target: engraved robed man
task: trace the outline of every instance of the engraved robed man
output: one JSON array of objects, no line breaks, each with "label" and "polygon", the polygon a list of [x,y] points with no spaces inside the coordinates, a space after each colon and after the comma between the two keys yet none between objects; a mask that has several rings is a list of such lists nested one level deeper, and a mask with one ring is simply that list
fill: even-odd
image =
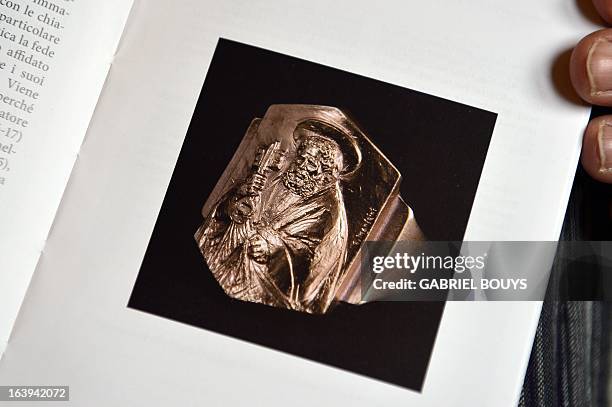
[{"label": "engraved robed man", "polygon": [[295,147],[293,152],[281,150],[279,141],[260,147],[249,174],[231,188],[216,202],[196,235],[201,250],[212,272],[227,294],[238,299],[314,313],[324,312],[333,300],[342,276],[347,252],[348,226],[340,179],[346,168],[346,134],[323,123],[310,121],[296,127],[293,136]]},{"label": "engraved robed man", "polygon": [[399,194],[401,174],[346,113],[336,107],[313,105],[270,105],[262,119],[254,118],[234,156],[201,210],[205,219],[195,234],[196,241],[211,272],[228,296],[237,299],[310,313],[326,313],[336,301],[359,305],[374,298],[367,287],[362,287],[361,262],[367,241],[420,240],[424,238],[410,208]]}]

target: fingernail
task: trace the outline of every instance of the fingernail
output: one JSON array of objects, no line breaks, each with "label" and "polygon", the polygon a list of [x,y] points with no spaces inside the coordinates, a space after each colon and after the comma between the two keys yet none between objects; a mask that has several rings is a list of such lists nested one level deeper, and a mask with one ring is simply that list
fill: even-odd
[{"label": "fingernail", "polygon": [[589,51],[587,59],[587,70],[591,88],[591,95],[597,95],[603,93],[612,91],[612,42],[607,39],[600,39],[594,43]]},{"label": "fingernail", "polygon": [[598,134],[598,145],[600,161],[600,172],[612,172],[612,125],[607,123],[603,123],[600,127]]}]

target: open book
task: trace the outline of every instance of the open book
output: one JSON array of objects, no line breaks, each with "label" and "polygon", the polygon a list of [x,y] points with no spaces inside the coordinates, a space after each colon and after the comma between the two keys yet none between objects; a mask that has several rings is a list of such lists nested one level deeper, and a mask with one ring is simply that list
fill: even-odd
[{"label": "open book", "polygon": [[[70,384],[75,405],[154,405],[162,400],[176,405],[279,402],[369,405],[405,402],[414,405],[458,405],[511,406],[517,402],[539,313],[540,303],[449,303],[435,311],[438,318],[428,331],[430,354],[393,368],[389,378],[375,360],[405,360],[399,354],[423,333],[417,321],[407,339],[390,334],[381,340],[390,347],[367,347],[358,332],[343,344],[358,346],[346,360],[363,358],[362,364],[329,359],[343,346],[329,338],[325,350],[277,344],[265,335],[291,340],[282,318],[275,320],[276,331],[266,334],[253,325],[249,334],[240,334],[241,309],[202,305],[197,299],[181,307],[178,288],[191,285],[194,296],[200,287],[186,275],[204,276],[207,271],[186,269],[172,256],[201,256],[192,237],[202,220],[200,210],[251,122],[274,104],[329,105],[341,100],[369,130],[371,139],[390,157],[402,162],[401,138],[414,141],[409,149],[415,158],[404,173],[404,184],[420,185],[424,197],[432,170],[445,187],[436,201],[431,195],[415,208],[437,208],[423,227],[442,240],[558,240],[589,109],[566,96],[558,64],[577,40],[594,28],[574,2],[481,0],[465,1],[330,2],[158,0],[0,0],[0,353],[0,384]],[[188,246],[174,247],[188,234],[174,235],[171,226],[181,212],[194,219]],[[355,313],[354,329],[377,333]],[[271,311],[263,306],[256,312],[264,320]],[[442,219],[454,234],[443,234]],[[203,179],[193,168],[211,173]],[[402,368],[414,381],[402,380]]]}]

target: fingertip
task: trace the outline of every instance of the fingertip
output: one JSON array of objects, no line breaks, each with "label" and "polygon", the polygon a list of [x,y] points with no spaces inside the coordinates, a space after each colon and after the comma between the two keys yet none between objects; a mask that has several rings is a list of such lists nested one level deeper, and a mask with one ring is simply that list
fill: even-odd
[{"label": "fingertip", "polygon": [[595,32],[583,38],[576,46],[572,53],[570,60],[570,76],[573,86],[580,97],[589,103],[604,106],[612,106],[612,29],[604,29]]},{"label": "fingertip", "polygon": [[581,162],[586,172],[593,178],[598,181],[606,183],[612,183],[612,115],[607,115],[596,118],[592,120],[587,127],[583,140],[583,147],[582,151]]},{"label": "fingertip", "polygon": [[608,23],[612,24],[612,0],[593,0],[593,4],[595,7],[599,15]]}]

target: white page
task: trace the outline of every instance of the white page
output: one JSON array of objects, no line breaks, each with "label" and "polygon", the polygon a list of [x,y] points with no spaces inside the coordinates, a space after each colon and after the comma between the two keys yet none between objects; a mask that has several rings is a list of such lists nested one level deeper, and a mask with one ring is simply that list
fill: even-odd
[{"label": "white page", "polygon": [[579,153],[581,135],[589,115],[588,108],[563,99],[556,90],[550,77],[553,61],[593,28],[573,2],[560,0],[507,2],[503,0],[362,2],[220,2],[151,0],[137,3],[66,194],[4,358],[0,363],[0,383],[50,383],[71,385],[71,401],[78,405],[265,405],[322,405],[509,406],[516,405],[539,313],[540,303],[450,303],[446,306],[422,393],[415,392],[131,309],[126,306],[217,41],[223,37],[269,49],[493,111],[499,114],[465,240],[557,240]]},{"label": "white page", "polygon": [[[66,1],[62,0],[44,1],[17,0],[0,4],[1,29],[3,34],[0,38],[0,64],[5,63],[5,68],[0,70],[0,94],[15,99],[20,103],[0,103],[0,151],[4,145],[9,150],[0,152],[0,327],[0,355],[3,350],[48,234],[96,104],[131,6],[131,0],[110,0],[102,2],[91,0]],[[22,59],[15,58],[13,52],[18,50],[24,53]],[[24,70],[33,75],[24,80],[21,74]],[[58,41],[45,34],[56,36]]]}]

